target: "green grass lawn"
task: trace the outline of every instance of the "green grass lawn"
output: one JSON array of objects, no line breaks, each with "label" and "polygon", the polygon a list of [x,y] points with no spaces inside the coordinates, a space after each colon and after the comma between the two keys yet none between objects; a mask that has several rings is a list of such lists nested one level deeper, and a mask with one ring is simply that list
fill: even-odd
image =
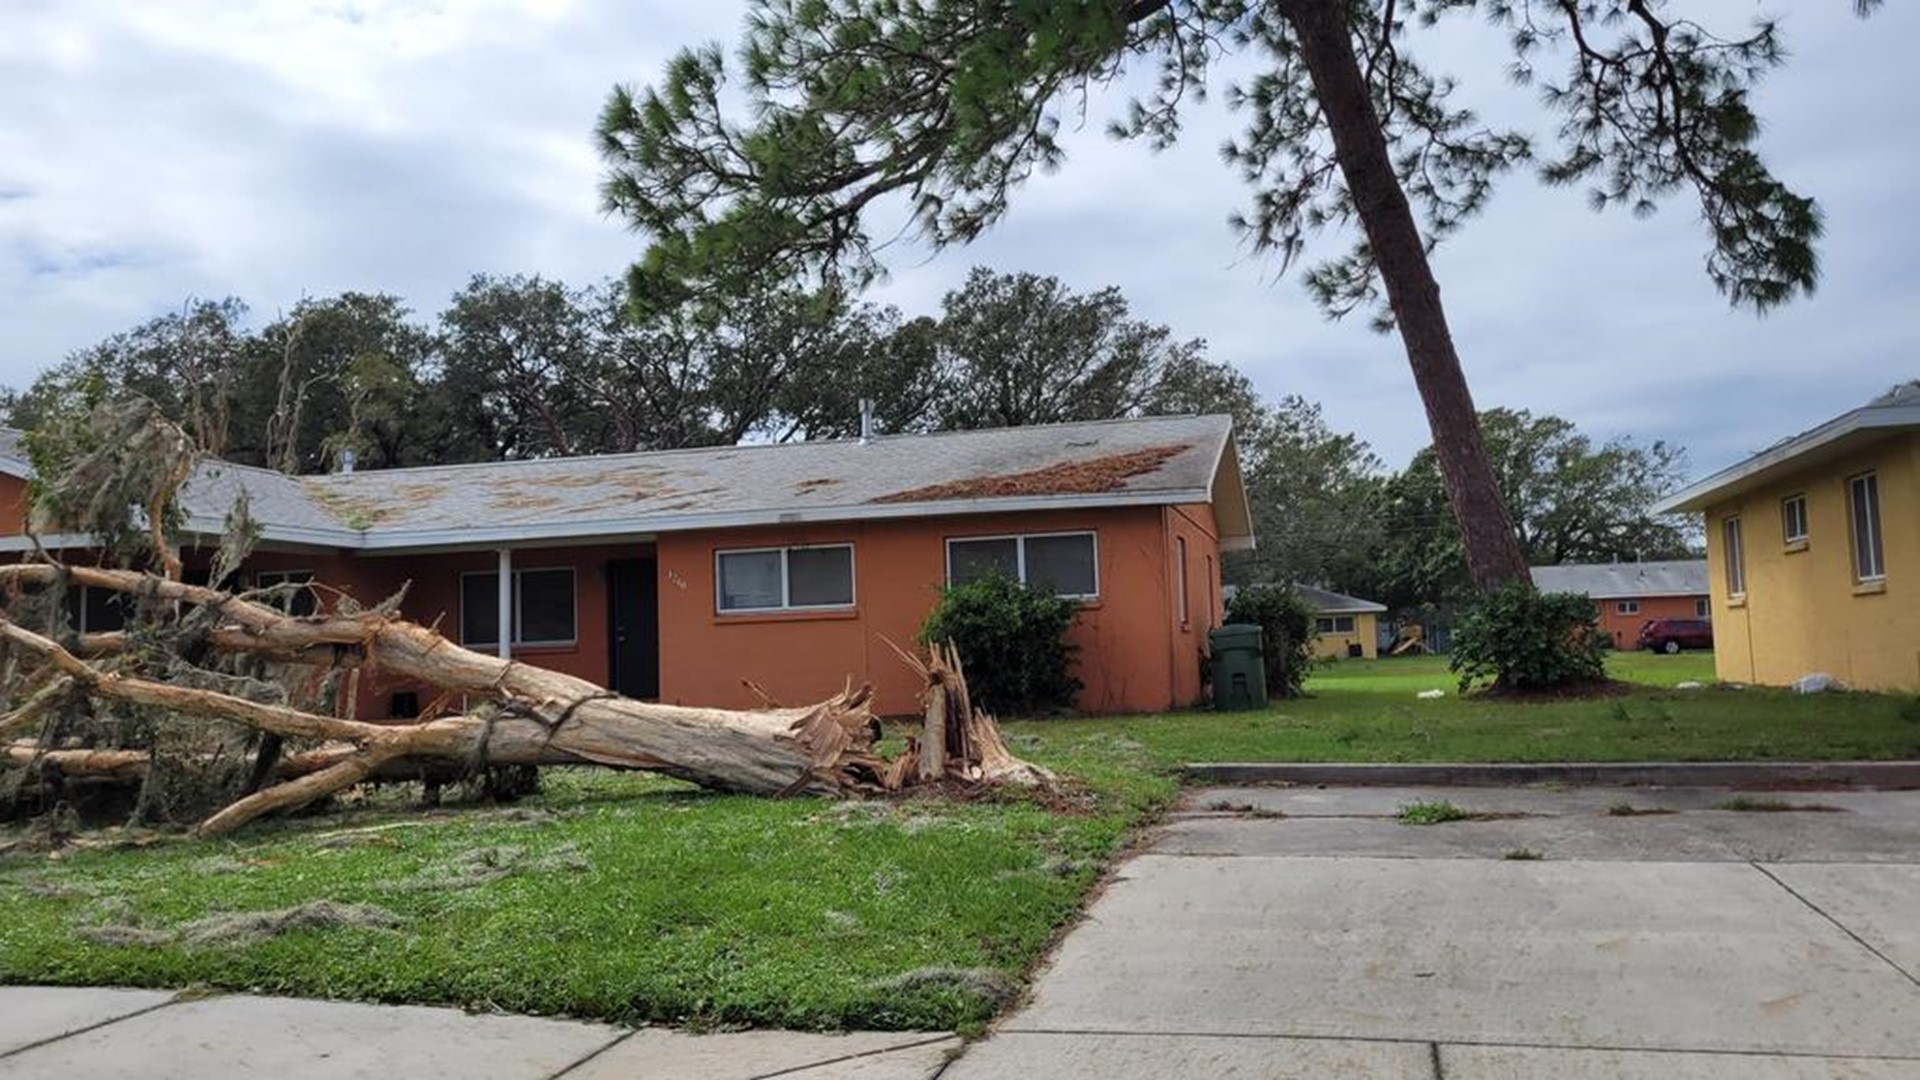
[{"label": "green grass lawn", "polygon": [[[1920,755],[1920,705],[1892,696],[1675,688],[1676,682],[1711,680],[1711,656],[1622,654],[1612,658],[1614,674],[1640,687],[1609,699],[1523,703],[1461,699],[1442,659],[1340,661],[1315,675],[1309,697],[1256,713],[1026,721],[1007,725],[1016,751],[1087,781],[1090,795],[1082,812],[1064,812],[1023,801],[858,803],[708,795],[671,781],[589,771],[548,770],[544,792],[511,811],[482,807],[424,813],[389,795],[374,804],[298,820],[259,824],[222,843],[164,839],[152,846],[0,860],[0,982],[210,987],[696,1025],[973,1029],[988,1020],[1081,906],[1094,882],[1135,828],[1156,816],[1175,795],[1174,766],[1189,761],[1885,758]],[[317,901],[362,906],[388,927],[311,928],[248,945],[195,939],[210,917],[287,909]]]},{"label": "green grass lawn", "polygon": [[[1609,655],[1610,673],[1637,687],[1626,695],[1581,700],[1520,702],[1461,697],[1443,656],[1337,661],[1318,670],[1308,683],[1309,696],[1250,713],[1191,712],[1159,716],[1031,721],[1008,725],[1015,737],[1041,754],[1070,751],[1084,739],[1137,742],[1162,767],[1202,761],[1437,761],[1883,759],[1920,756],[1920,703],[1899,696],[1846,693],[1799,695],[1772,689],[1714,687],[1711,653],[1684,653],[1676,656],[1622,652]],[[1419,691],[1444,690],[1440,700],[1420,700]],[[1709,686],[1681,691],[1674,684],[1693,681]]]},{"label": "green grass lawn", "polygon": [[[975,1028],[989,1018],[1066,923],[1128,831],[1171,799],[1175,782],[1151,772],[1134,749],[1095,742],[1057,764],[1095,781],[1090,811],[1064,814],[1021,801],[961,804],[921,799],[891,804],[708,795],[674,782],[588,771],[549,770],[544,793],[506,814],[490,807],[425,815],[409,808],[365,810],[250,828],[231,842],[168,841],[149,847],[0,862],[0,982],[214,987],[308,996],[444,1004],[636,1022],[824,1028]],[[170,935],[214,914],[282,909],[319,900],[376,907],[398,919],[394,928],[307,929],[255,944],[105,944],[87,933]],[[464,888],[443,887],[484,861],[548,865]]]}]

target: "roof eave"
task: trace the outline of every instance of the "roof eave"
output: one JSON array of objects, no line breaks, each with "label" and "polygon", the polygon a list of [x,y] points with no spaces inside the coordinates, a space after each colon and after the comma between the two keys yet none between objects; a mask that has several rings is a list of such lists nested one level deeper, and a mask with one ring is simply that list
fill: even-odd
[{"label": "roof eave", "polygon": [[597,536],[616,537],[743,527],[850,522],[938,516],[958,516],[1031,511],[1167,505],[1208,501],[1208,489],[1171,489],[1141,492],[1117,492],[1068,496],[1057,495],[871,504],[818,508],[665,515],[595,521],[538,523],[478,529],[369,530],[353,547],[362,553],[395,553],[412,549],[511,545]]},{"label": "roof eave", "polygon": [[1700,511],[1720,499],[1758,485],[1766,476],[1796,460],[1860,433],[1875,433],[1920,426],[1920,406],[1869,406],[1853,410],[1800,436],[1754,455],[1743,461],[1684,488],[1655,503],[1650,512],[1661,514]]}]

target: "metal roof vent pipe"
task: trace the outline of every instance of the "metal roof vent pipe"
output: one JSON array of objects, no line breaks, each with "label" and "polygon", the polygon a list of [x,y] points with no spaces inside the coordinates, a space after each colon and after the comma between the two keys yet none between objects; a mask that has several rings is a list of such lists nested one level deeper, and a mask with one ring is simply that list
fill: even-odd
[{"label": "metal roof vent pipe", "polygon": [[861,445],[870,444],[874,436],[873,399],[863,397],[859,401],[860,420],[859,441]]},{"label": "metal roof vent pipe", "polygon": [[355,452],[349,448],[344,448],[339,452],[338,461],[338,472],[342,474],[352,474],[355,470]]}]

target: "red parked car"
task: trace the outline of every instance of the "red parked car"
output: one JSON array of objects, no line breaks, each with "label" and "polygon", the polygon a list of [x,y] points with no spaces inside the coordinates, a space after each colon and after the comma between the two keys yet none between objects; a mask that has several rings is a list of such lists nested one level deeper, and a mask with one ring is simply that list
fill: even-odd
[{"label": "red parked car", "polygon": [[1713,638],[1710,620],[1693,618],[1660,618],[1647,621],[1640,629],[1637,640],[1638,648],[1674,654],[1684,649],[1713,649]]}]

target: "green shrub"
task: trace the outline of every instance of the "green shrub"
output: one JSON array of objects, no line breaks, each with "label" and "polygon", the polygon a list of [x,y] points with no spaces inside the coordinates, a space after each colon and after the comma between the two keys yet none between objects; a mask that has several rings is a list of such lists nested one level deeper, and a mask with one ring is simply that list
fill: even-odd
[{"label": "green shrub", "polygon": [[996,574],[946,588],[918,634],[920,644],[950,641],[957,646],[974,703],[998,715],[1017,716],[1070,708],[1083,683],[1071,674],[1075,648],[1064,636],[1078,609],[1078,602],[1028,587]]},{"label": "green shrub", "polygon": [[1460,688],[1464,693],[1476,680],[1490,680],[1498,689],[1530,692],[1547,691],[1605,680],[1603,634],[1589,598],[1572,593],[1542,593],[1528,581],[1513,581],[1484,596],[1470,607],[1453,633],[1449,667],[1460,675]]},{"label": "green shrub", "polygon": [[1259,625],[1263,631],[1263,654],[1267,691],[1270,698],[1291,698],[1301,696],[1306,678],[1314,662],[1315,613],[1290,587],[1277,585],[1255,585],[1239,589],[1227,607],[1226,622]]}]

